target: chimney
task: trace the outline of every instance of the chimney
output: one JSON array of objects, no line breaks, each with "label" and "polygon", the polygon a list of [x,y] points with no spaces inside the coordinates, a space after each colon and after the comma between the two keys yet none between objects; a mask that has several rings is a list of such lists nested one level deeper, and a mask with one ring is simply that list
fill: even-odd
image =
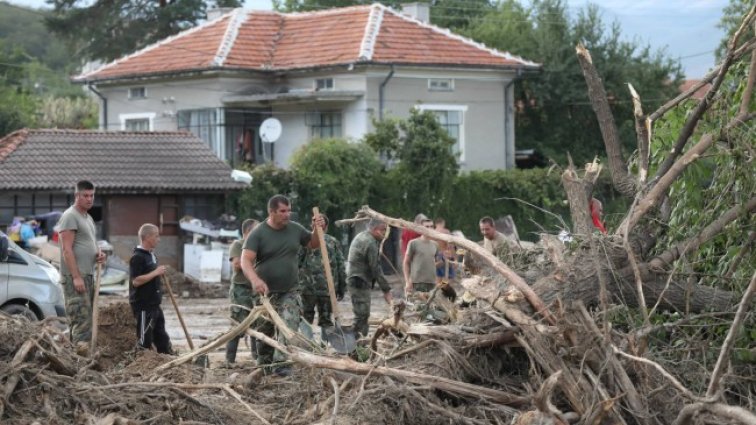
[{"label": "chimney", "polygon": [[207,21],[211,21],[216,19],[228,13],[233,11],[235,8],[229,7],[216,7],[218,8],[208,9],[206,12],[207,17]]},{"label": "chimney", "polygon": [[427,24],[430,23],[430,3],[420,2],[416,2],[412,3],[406,3],[402,4],[402,8],[401,13],[405,15],[409,16],[422,22]]}]

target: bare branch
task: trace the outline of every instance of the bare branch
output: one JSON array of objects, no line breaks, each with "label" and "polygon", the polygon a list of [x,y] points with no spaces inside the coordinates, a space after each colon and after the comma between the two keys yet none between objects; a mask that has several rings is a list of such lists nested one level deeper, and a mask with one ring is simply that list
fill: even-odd
[{"label": "bare branch", "polygon": [[722,346],[717,362],[713,371],[710,383],[706,395],[710,397],[714,396],[718,390],[723,372],[726,366],[729,362],[729,354],[735,342],[735,339],[738,332],[751,303],[753,295],[756,290],[756,273],[755,271],[740,303],[735,317]]},{"label": "bare branch", "polygon": [[618,131],[607,98],[603,84],[594,66],[589,52],[582,44],[578,44],[576,48],[577,56],[583,72],[588,88],[588,92],[591,103],[599,123],[606,150],[613,182],[616,189],[625,196],[631,197],[635,195],[637,188],[635,180],[628,172],[622,154]]},{"label": "bare branch", "polygon": [[639,172],[638,179],[640,183],[644,183],[648,175],[648,171],[650,156],[650,121],[643,113],[641,101],[640,97],[632,85],[628,83],[628,87],[633,101],[636,134],[638,149],[638,156]]},{"label": "bare branch", "polygon": [[686,425],[690,423],[692,419],[697,413],[707,411],[722,418],[733,420],[749,425],[756,423],[756,415],[740,407],[715,403],[704,403],[700,402],[684,406],[680,411],[678,416],[672,425]]},{"label": "bare branch", "polygon": [[756,51],[751,53],[751,61],[748,73],[748,80],[743,94],[741,100],[739,115],[745,115],[749,112],[749,108],[751,100],[753,90],[756,79]]}]

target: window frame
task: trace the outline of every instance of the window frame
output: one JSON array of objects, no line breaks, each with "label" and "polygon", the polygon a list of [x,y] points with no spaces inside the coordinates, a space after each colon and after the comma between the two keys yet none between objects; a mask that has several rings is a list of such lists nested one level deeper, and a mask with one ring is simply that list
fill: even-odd
[{"label": "window frame", "polygon": [[147,119],[149,123],[147,131],[154,131],[154,120],[156,116],[156,113],[128,113],[124,114],[119,114],[120,126],[121,131],[130,131],[126,129],[127,121],[139,120],[143,120]]},{"label": "window frame", "polygon": [[465,128],[466,114],[468,110],[468,105],[450,104],[419,104],[414,107],[420,111],[443,112],[460,112],[461,114],[460,124],[458,125],[459,131],[459,138],[457,142],[459,146],[459,162],[464,163],[466,155],[465,132]]},{"label": "window frame", "polygon": [[[343,137],[343,113],[340,111],[317,111],[313,112],[306,112],[305,117],[305,123],[309,130],[309,134],[310,140],[320,139],[339,138]],[[324,125],[324,116],[329,116],[338,117],[338,124]],[[326,137],[323,137],[323,133],[324,129],[330,129],[331,134]],[[318,121],[316,123],[312,118],[316,116]],[[337,134],[333,134],[335,129],[338,129]],[[315,134],[316,130],[318,134]]]},{"label": "window frame", "polygon": [[[316,78],[314,82],[314,85],[315,91],[331,91],[335,90],[335,79],[332,77],[328,77],[326,78]],[[330,81],[330,86],[329,88],[327,83],[326,86],[321,88],[319,83],[322,82],[327,82]]]},{"label": "window frame", "polygon": [[[428,91],[439,92],[453,92],[455,88],[455,83],[454,78],[428,78],[427,82],[428,86]],[[433,82],[448,81],[448,88],[433,87]]]},{"label": "window frame", "polygon": [[[134,100],[147,99],[147,90],[146,86],[135,86],[133,87],[129,87],[128,90],[128,99],[130,100]],[[141,90],[141,96],[135,96],[133,95],[136,90]]]}]

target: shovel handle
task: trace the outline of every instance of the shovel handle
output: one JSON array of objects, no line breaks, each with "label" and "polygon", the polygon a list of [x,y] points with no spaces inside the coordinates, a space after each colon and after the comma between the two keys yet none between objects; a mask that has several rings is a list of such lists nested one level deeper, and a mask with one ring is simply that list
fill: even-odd
[{"label": "shovel handle", "polygon": [[170,284],[164,275],[160,277],[168,293],[173,306],[177,315],[178,319],[186,337],[189,346],[191,350],[194,350],[194,345],[191,337],[188,331],[182,316],[179,310],[178,305],[171,288]]},{"label": "shovel handle", "polygon": [[98,306],[100,285],[101,285],[102,264],[97,262],[92,305],[92,330],[89,354],[94,355],[98,335],[99,321]]},{"label": "shovel handle", "polygon": [[[338,321],[339,316],[338,309],[338,304],[336,298],[335,289],[332,272],[330,265],[330,262],[324,236],[323,231],[319,226],[315,225],[313,230],[316,234],[319,240],[319,244],[321,253],[321,258],[326,277],[332,309],[334,321]],[[318,207],[313,207],[313,216],[320,215]]]}]

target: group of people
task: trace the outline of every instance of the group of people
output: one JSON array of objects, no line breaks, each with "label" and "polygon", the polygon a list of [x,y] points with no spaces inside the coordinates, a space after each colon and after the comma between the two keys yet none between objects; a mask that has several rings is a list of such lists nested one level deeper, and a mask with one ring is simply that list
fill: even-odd
[{"label": "group of people", "polygon": [[[301,318],[312,324],[317,310],[320,327],[333,325],[329,294],[320,251],[320,239],[314,230],[318,228],[322,231],[334,279],[336,296],[340,301],[349,290],[354,314],[354,330],[359,335],[368,336],[372,285],[377,282],[387,304],[392,302],[391,287],[383,273],[380,263],[380,241],[384,239],[387,228],[386,222],[370,219],[367,228],[353,239],[345,260],[338,241],[327,233],[328,218],[317,213],[312,219],[310,230],[291,220],[291,201],[283,195],[274,195],[267,203],[268,216],[262,223],[249,218],[242,223],[243,238],[231,244],[229,256],[232,266],[230,297],[231,319],[240,323],[259,302],[261,296],[266,296],[288,328],[298,330]],[[96,242],[94,221],[88,213],[94,202],[95,187],[90,181],[79,181],[76,186],[73,205],[63,213],[56,227],[61,241],[61,274],[72,341],[80,353],[87,352],[91,338],[95,265],[104,263],[106,255],[99,250]],[[139,243],[130,260],[130,303],[136,320],[138,345],[144,348],[154,347],[159,353],[171,353],[172,349],[160,304],[162,296],[161,281],[166,272],[166,266],[160,266],[154,252],[160,241],[159,227],[146,222],[138,230]],[[406,294],[431,291],[434,286],[447,284],[457,271],[457,255],[455,246],[406,229],[402,236],[402,249]],[[502,248],[516,248],[520,243],[515,230],[506,234],[498,232],[491,216],[479,220],[483,248],[495,254]],[[253,340],[252,347],[258,364],[271,365],[284,360],[283,355],[264,343]],[[415,224],[446,234],[450,234],[443,219],[431,220],[422,214],[417,214]],[[276,337],[274,324],[260,319],[251,326],[269,337]],[[240,337],[228,342],[226,360],[230,363],[235,361]],[[270,370],[280,374],[289,373],[285,367]],[[591,202],[591,212],[600,211],[600,205]]]}]

